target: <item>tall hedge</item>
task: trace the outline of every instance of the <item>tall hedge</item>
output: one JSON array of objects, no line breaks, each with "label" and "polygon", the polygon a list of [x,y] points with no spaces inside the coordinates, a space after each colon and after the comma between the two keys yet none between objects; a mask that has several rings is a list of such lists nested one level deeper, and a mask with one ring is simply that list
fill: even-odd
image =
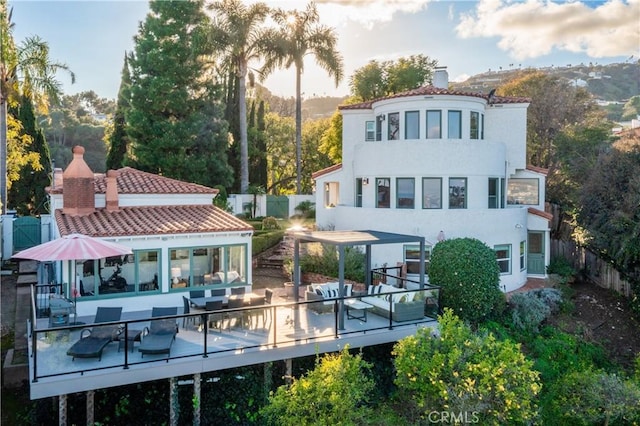
[{"label": "tall hedge", "polygon": [[499,269],[494,250],[479,240],[471,238],[460,238],[442,241],[436,244],[433,250],[429,270],[429,277],[430,283],[441,286],[441,302],[443,307],[450,307],[456,315],[465,320],[475,323],[482,321],[495,309],[504,309],[505,299],[499,288]]}]

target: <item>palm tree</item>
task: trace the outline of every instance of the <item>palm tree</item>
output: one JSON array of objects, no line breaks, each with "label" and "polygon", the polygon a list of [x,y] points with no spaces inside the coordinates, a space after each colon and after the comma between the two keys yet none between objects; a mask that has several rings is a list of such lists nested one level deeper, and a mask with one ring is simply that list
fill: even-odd
[{"label": "palm tree", "polygon": [[276,67],[283,66],[288,69],[294,64],[296,69],[296,161],[297,171],[296,186],[297,194],[301,194],[301,144],[302,118],[301,77],[304,70],[304,57],[313,53],[316,59],[316,63],[335,79],[336,87],[343,78],[343,58],[336,48],[337,38],[335,31],[330,27],[319,24],[319,17],[315,3],[310,1],[305,11],[285,11],[281,9],[276,10],[273,17],[280,27],[278,42],[279,49],[269,52],[265,57],[265,63],[261,69],[262,75],[267,75]]},{"label": "palm tree", "polygon": [[1,174],[0,178],[2,213],[6,213],[6,208],[8,180],[8,165],[7,158],[14,158],[6,151],[9,147],[7,139],[7,103],[12,102],[17,102],[20,95],[33,99],[35,105],[46,109],[49,101],[57,102],[61,93],[61,85],[56,78],[56,73],[61,70],[68,71],[74,83],[75,75],[71,72],[66,64],[50,61],[49,56],[49,48],[47,43],[37,36],[32,36],[25,39],[20,45],[16,46],[11,33],[12,28],[11,13],[7,13],[6,2],[2,2],[0,9],[0,142],[2,149],[2,157],[0,161]]},{"label": "palm tree", "polygon": [[249,184],[246,94],[246,77],[249,69],[248,65],[251,60],[257,60],[263,57],[265,48],[261,25],[271,11],[265,3],[260,2],[248,6],[239,0],[223,0],[209,4],[209,9],[215,12],[211,34],[212,41],[217,50],[223,51],[225,55],[225,61],[231,65],[238,81],[238,99],[240,138],[240,193],[247,193]]}]

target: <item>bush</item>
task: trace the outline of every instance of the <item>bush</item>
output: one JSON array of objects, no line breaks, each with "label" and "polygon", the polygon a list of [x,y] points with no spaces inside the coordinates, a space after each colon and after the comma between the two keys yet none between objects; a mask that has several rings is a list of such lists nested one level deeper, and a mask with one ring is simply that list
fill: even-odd
[{"label": "bush", "polygon": [[529,332],[538,332],[540,324],[550,316],[552,312],[557,312],[562,301],[562,297],[561,292],[555,289],[544,288],[513,294],[509,301],[512,312],[513,325],[522,330]]},{"label": "bush", "polygon": [[262,230],[273,230],[280,229],[280,227],[276,218],[271,216],[267,217],[262,220]]},{"label": "bush", "polygon": [[374,388],[374,383],[368,372],[371,366],[363,360],[361,355],[350,355],[347,344],[339,354],[328,354],[318,359],[315,368],[289,386],[281,386],[269,398],[269,403],[260,410],[265,424],[282,426],[291,425],[353,425],[368,424],[373,417],[374,413],[367,403],[369,396]]},{"label": "bush", "polygon": [[600,371],[585,370],[573,372],[564,376],[555,386],[554,392],[556,396],[551,404],[555,421],[565,424],[588,425],[603,424],[638,424],[640,420],[640,387],[630,380],[624,380],[619,376]]},{"label": "bush", "polygon": [[568,260],[563,257],[556,256],[550,260],[550,262],[547,268],[547,274],[556,274],[564,278],[567,280],[575,275],[576,271]]},{"label": "bush", "polygon": [[537,414],[536,397],[541,388],[539,373],[532,368],[532,362],[526,359],[518,345],[509,340],[498,340],[492,334],[483,332],[475,333],[447,308],[438,319],[439,336],[434,336],[430,329],[419,328],[415,335],[402,339],[395,347],[394,351],[397,374],[396,383],[405,400],[414,404],[406,404],[409,410],[413,409],[422,414],[424,425],[431,419],[430,412],[466,413],[468,419],[474,418],[476,424],[528,424],[535,420]]},{"label": "bush", "polygon": [[252,255],[257,255],[274,246],[279,243],[282,239],[284,235],[284,230],[278,230],[276,231],[271,231],[271,232],[255,236],[252,239]]},{"label": "bush", "polygon": [[429,274],[430,283],[442,287],[441,296],[442,307],[451,307],[455,314],[464,319],[475,323],[487,318],[492,311],[502,311],[505,304],[505,298],[499,287],[499,269],[494,251],[479,240],[471,238],[462,238],[442,241],[436,244],[433,250],[430,263]]},{"label": "bush", "polygon": [[[339,265],[338,252],[335,246],[322,244],[320,252],[307,254],[301,257],[300,262],[301,270],[305,272],[316,273],[330,277],[338,277],[339,269]],[[363,252],[357,247],[345,247],[344,254],[345,254],[344,267],[346,279],[358,282],[364,282],[365,256]]]},{"label": "bush", "polygon": [[315,218],[316,211],[315,210],[315,203],[310,201],[306,200],[299,203],[294,209],[302,218],[306,218],[310,219]]}]

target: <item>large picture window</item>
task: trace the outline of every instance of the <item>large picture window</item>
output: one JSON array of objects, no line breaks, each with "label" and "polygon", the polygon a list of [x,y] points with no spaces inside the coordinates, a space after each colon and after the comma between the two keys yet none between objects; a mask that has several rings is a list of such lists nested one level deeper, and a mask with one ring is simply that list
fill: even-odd
[{"label": "large picture window", "polygon": [[467,201],[466,197],[467,187],[467,178],[459,178],[449,178],[449,209],[463,209],[467,207]]},{"label": "large picture window", "polygon": [[496,257],[500,271],[501,276],[502,275],[511,273],[511,244],[506,244],[504,245],[498,245],[494,246],[494,250],[496,254]]},{"label": "large picture window", "polygon": [[462,111],[448,111],[448,139],[460,139],[462,136]]},{"label": "large picture window", "polygon": [[[246,245],[232,245],[217,247],[205,247],[186,249],[170,249],[170,256],[171,260],[169,269],[171,282],[170,289],[188,288],[246,282],[246,272],[248,263]],[[183,256],[186,251],[187,256]]]},{"label": "large picture window", "polygon": [[406,111],[405,114],[405,139],[419,139],[420,135],[420,130],[419,111]]},{"label": "large picture window", "polygon": [[539,205],[539,180],[534,178],[515,178],[508,181],[508,189],[507,204],[512,205]]},{"label": "large picture window", "polygon": [[377,197],[376,202],[376,208],[390,208],[390,178],[376,178]]},{"label": "large picture window", "polygon": [[397,198],[396,203],[396,207],[404,209],[413,209],[415,206],[415,178],[398,178],[396,182],[396,188],[397,186],[396,195]]},{"label": "large picture window", "polygon": [[423,209],[438,209],[442,208],[442,178],[423,178],[422,183]]},{"label": "large picture window", "polygon": [[388,113],[388,140],[399,140],[399,130],[400,126],[399,119],[399,113]]},{"label": "large picture window", "polygon": [[437,110],[427,110],[426,115],[426,130],[428,139],[439,139],[442,137],[441,128],[441,111]]}]

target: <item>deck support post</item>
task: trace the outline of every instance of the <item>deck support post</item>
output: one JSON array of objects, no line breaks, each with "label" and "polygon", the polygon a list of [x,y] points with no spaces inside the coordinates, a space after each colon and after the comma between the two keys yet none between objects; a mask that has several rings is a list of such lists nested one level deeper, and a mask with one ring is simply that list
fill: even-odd
[{"label": "deck support post", "polygon": [[201,373],[195,373],[194,376],[193,389],[194,395],[193,420],[193,426],[200,426],[201,420]]},{"label": "deck support post", "polygon": [[291,358],[287,358],[286,360],[285,358],[285,383],[289,386],[291,385],[293,381],[292,372],[292,360]]},{"label": "deck support post", "polygon": [[170,415],[169,424],[172,426],[178,426],[179,412],[179,408],[178,391],[177,386],[178,384],[176,376],[169,379],[170,395]]},{"label": "deck support post", "polygon": [[93,390],[88,390],[86,393],[86,422],[87,426],[93,426],[95,422],[94,419],[94,401],[95,391]]},{"label": "deck support post", "polygon": [[58,396],[59,414],[59,426],[66,426],[67,424],[67,394],[63,394]]}]

